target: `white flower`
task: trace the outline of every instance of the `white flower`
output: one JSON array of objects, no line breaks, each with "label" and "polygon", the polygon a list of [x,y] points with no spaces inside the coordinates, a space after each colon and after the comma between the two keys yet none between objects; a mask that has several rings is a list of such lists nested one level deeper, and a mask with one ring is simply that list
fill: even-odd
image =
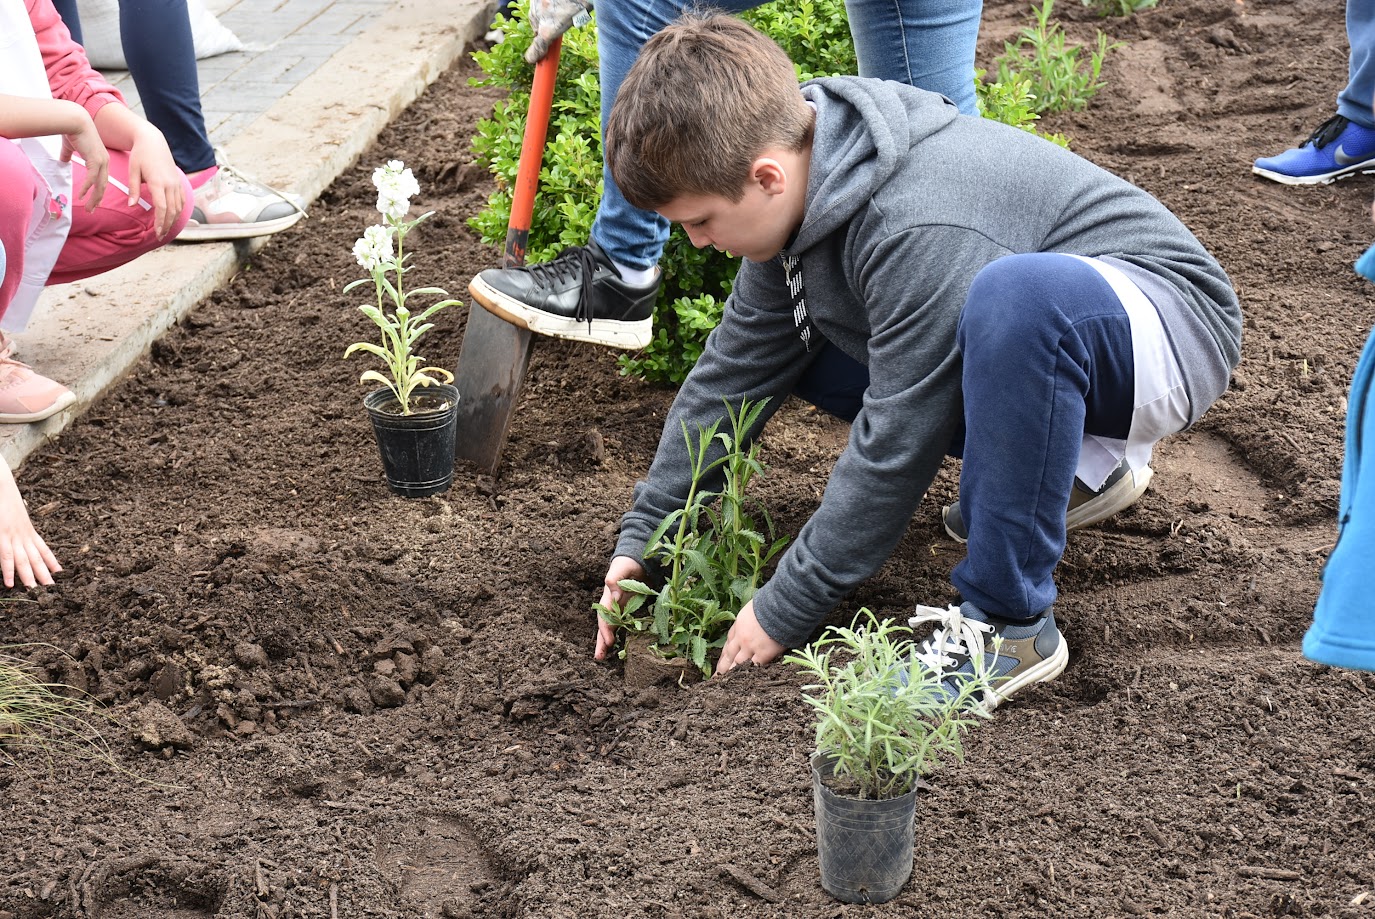
[{"label": "white flower", "polygon": [[390,263],[394,258],[391,228],[377,225],[369,227],[364,231],[364,235],[355,242],[353,252],[359,264],[366,270],[370,272],[385,263]]},{"label": "white flower", "polygon": [[377,210],[392,222],[400,221],[409,210],[409,199],[419,193],[419,186],[410,169],[400,160],[391,160],[386,165],[375,168],[372,178],[374,184],[378,190]]},{"label": "white flower", "polygon": [[390,223],[399,223],[408,213],[410,204],[408,199],[392,197],[384,193],[379,193],[376,208]]}]

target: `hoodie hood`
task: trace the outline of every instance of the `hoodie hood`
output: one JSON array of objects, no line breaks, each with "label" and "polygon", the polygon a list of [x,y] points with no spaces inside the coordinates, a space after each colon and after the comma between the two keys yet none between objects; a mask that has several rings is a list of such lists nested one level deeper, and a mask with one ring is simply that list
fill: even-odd
[{"label": "hoodie hood", "polygon": [[850,77],[836,77],[810,81],[802,85],[803,96],[816,107],[816,126],[812,155],[812,164],[825,164],[825,169],[813,168],[809,176],[804,220],[789,250],[799,253],[847,223],[856,212],[870,202],[879,188],[899,169],[914,145],[948,125],[958,116],[958,109],[948,98],[894,82]]}]

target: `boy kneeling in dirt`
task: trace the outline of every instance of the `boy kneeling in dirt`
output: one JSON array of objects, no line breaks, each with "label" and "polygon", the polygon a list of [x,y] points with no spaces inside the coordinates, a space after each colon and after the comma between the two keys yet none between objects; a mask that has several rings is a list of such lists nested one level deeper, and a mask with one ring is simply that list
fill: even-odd
[{"label": "boy kneeling in dirt", "polygon": [[[658,523],[686,500],[690,476],[683,433],[723,417],[724,401],[770,400],[759,426],[793,392],[853,422],[820,505],[730,631],[716,671],[768,661],[805,642],[839,602],[879,568],[893,550],[947,453],[963,456],[959,503],[947,510],[947,529],[968,539],[968,553],[950,575],[963,603],[947,610],[917,607],[938,628],[916,651],[922,662],[945,673],[969,667],[971,645],[1001,637],[999,697],[1061,673],[1069,656],[1053,616],[1054,570],[1065,548],[1067,526],[1094,522],[1133,503],[1147,483],[1153,444],[1195,422],[1226,388],[1240,351],[1241,309],[1225,272],[1180,221],[1150,195],[1066,150],[1015,128],[960,114],[946,98],[892,82],[840,76],[797,84],[792,64],[777,44],[735,17],[686,16],[647,43],[619,93],[607,129],[607,162],[629,202],[682,224],[695,246],[710,245],[745,257],[721,321],[675,400],[647,480],[638,484],[604,583],[603,604],[621,601],[621,579],[642,576],[647,539]],[[613,628],[600,621],[595,656],[603,658],[614,642]]]}]

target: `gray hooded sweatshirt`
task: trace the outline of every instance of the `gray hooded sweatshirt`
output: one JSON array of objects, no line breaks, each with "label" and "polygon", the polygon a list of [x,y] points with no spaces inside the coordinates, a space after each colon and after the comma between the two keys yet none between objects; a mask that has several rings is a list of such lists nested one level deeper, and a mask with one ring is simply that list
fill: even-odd
[{"label": "gray hooded sweatshirt", "polygon": [[682,426],[693,432],[723,417],[725,400],[770,399],[762,423],[789,395],[819,343],[803,343],[782,263],[795,257],[811,319],[820,335],[869,368],[870,384],[819,506],[754,598],[754,611],[765,632],[787,647],[801,646],[837,604],[882,565],[894,549],[937,471],[962,418],[961,357],[956,344],[957,322],[973,278],[986,264],[1012,253],[1056,252],[1105,259],[1128,275],[1155,305],[1182,368],[1193,421],[1224,391],[1239,357],[1242,314],[1225,272],[1182,223],[1150,195],[1082,158],[1022,130],[960,114],[946,98],[893,82],[839,76],[808,82],[801,89],[816,110],[816,129],[802,223],[783,254],[767,263],[743,263],[719,325],[674,401],[647,479],[636,485],[632,509],[624,515],[616,554],[643,560],[648,538],[658,523],[687,499],[690,472]]}]

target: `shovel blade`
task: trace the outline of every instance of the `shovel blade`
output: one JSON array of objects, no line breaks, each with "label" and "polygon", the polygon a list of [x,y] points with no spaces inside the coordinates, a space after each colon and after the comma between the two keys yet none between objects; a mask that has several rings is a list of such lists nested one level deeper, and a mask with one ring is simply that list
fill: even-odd
[{"label": "shovel blade", "polygon": [[[469,315],[453,383],[459,389],[458,427],[455,456],[472,462],[492,476],[497,471],[528,365],[532,344],[532,333],[489,312],[478,303],[470,300]],[[561,37],[553,39],[545,56],[536,65],[514,189],[502,268],[516,268],[524,265],[561,51]]]},{"label": "shovel blade", "polygon": [[492,314],[475,301],[470,301],[468,318],[461,349],[455,383],[459,390],[456,456],[473,463],[491,476],[497,472],[530,358],[532,333]]}]

